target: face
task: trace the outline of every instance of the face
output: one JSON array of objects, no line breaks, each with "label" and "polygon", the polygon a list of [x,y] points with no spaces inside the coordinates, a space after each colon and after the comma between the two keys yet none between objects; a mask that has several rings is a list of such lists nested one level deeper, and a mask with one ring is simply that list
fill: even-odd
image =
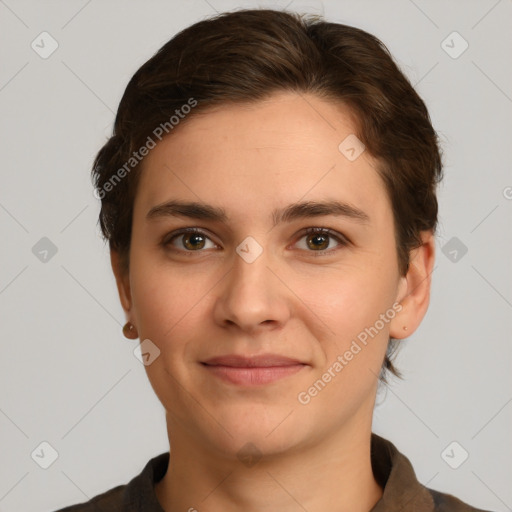
[{"label": "face", "polygon": [[[145,367],[152,386],[178,432],[185,432],[199,444],[233,454],[250,441],[266,454],[314,444],[339,432],[349,433],[370,425],[377,383],[389,336],[402,337],[402,325],[407,324],[409,336],[424,315],[425,297],[407,306],[408,277],[399,276],[391,205],[373,159],[364,151],[354,159],[362,148],[352,137],[339,148],[341,142],[356,131],[347,109],[313,96],[281,93],[256,104],[221,107],[190,119],[155,147],[145,159],[134,208],[129,276],[116,274],[124,308],[130,321],[136,326],[141,341],[148,339],[161,354]],[[248,369],[232,368],[233,360],[217,365],[203,363],[220,356],[241,356],[249,358],[263,354],[284,357],[292,361],[262,360],[254,366],[271,365],[266,368]],[[196,203],[196,208],[176,207],[177,203]]]}]

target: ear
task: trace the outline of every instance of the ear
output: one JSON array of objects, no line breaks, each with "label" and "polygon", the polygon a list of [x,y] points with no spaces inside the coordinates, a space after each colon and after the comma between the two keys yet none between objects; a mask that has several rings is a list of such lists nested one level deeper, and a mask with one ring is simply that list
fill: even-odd
[{"label": "ear", "polygon": [[[408,337],[417,329],[425,315],[429,305],[431,284],[431,276],[433,269],[435,257],[435,239],[432,231],[425,231],[421,233],[422,245],[410,252],[410,264],[406,275],[401,277],[396,301],[402,305],[402,310],[393,319],[390,323],[390,336],[397,339],[402,339]],[[403,330],[405,325],[408,330]]]},{"label": "ear", "polygon": [[131,292],[129,278],[129,273],[122,268],[120,254],[116,251],[111,249],[110,256],[112,269],[115,276],[117,286],[121,304],[129,321],[129,318],[132,306]]}]

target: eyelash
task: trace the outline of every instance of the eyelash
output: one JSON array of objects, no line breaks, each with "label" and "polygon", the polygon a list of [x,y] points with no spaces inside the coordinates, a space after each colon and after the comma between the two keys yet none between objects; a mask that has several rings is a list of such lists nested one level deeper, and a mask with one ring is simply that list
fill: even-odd
[{"label": "eyelash", "polygon": [[[348,246],[350,242],[346,237],[328,228],[310,227],[304,230],[299,239],[299,240],[308,235],[316,235],[327,236],[336,240],[339,244],[339,246],[331,249],[314,251],[315,250],[305,251],[316,257],[320,257],[331,254],[341,247]],[[208,235],[200,229],[193,227],[184,228],[172,233],[168,236],[164,237],[162,244],[165,248],[169,248],[173,240],[184,234],[196,234],[207,238],[214,243]],[[191,255],[195,253],[205,252],[200,249],[196,251],[185,250],[170,248],[173,252],[182,254]]]}]

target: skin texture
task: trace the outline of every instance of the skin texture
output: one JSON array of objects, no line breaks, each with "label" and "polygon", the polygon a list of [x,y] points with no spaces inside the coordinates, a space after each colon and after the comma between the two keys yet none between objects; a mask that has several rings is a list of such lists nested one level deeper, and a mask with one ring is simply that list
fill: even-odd
[{"label": "skin texture", "polygon": [[[120,273],[118,253],[112,251],[111,260],[126,318],[136,326],[140,340],[150,339],[160,350],[160,356],[145,368],[153,388],[167,412],[167,427],[172,456],[166,476],[155,487],[163,510],[254,511],[299,510],[299,504],[310,512],[325,510],[369,511],[383,493],[373,476],[370,458],[371,424],[379,373],[390,335],[400,339],[413,333],[428,309],[431,273],[434,262],[434,239],[430,232],[423,233],[424,244],[412,252],[408,275],[399,276],[391,206],[374,161],[367,151],[351,162],[338,149],[339,143],[357,131],[346,108],[311,95],[286,92],[252,104],[223,106],[188,119],[152,150],[145,160],[134,208],[129,274]],[[271,353],[293,357],[306,364],[298,373],[260,387],[244,388],[220,380],[199,363],[212,357],[232,353],[247,355]],[[344,201],[365,211],[371,220],[367,223],[334,215],[292,220],[272,227],[271,211],[299,201],[322,201],[332,199]],[[308,390],[349,347],[358,334],[374,324],[396,302],[403,307],[306,406],[298,402],[298,393]],[[145,215],[153,206],[172,199],[203,202],[226,209],[227,223],[172,217],[147,220]],[[249,264],[234,250],[249,235],[264,249],[256,260]],[[345,246],[330,236],[325,242],[302,232],[309,227],[327,227],[349,239]],[[250,467],[240,461],[236,454],[249,442],[255,446],[262,459]],[[198,241],[182,235],[171,240],[170,234],[182,227],[199,227],[207,237]]]}]

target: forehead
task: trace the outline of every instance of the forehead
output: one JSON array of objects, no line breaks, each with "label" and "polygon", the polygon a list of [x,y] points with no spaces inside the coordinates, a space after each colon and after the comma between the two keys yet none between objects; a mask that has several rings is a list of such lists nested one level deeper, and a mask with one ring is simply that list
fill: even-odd
[{"label": "forehead", "polygon": [[145,157],[136,200],[136,211],[145,214],[154,205],[173,198],[187,199],[221,205],[227,210],[248,218],[300,200],[339,199],[379,216],[390,212],[390,204],[381,179],[377,172],[377,162],[368,153],[354,135],[357,130],[351,112],[346,107],[309,95],[290,93],[281,93],[255,103],[225,105],[196,114],[165,138]]}]

